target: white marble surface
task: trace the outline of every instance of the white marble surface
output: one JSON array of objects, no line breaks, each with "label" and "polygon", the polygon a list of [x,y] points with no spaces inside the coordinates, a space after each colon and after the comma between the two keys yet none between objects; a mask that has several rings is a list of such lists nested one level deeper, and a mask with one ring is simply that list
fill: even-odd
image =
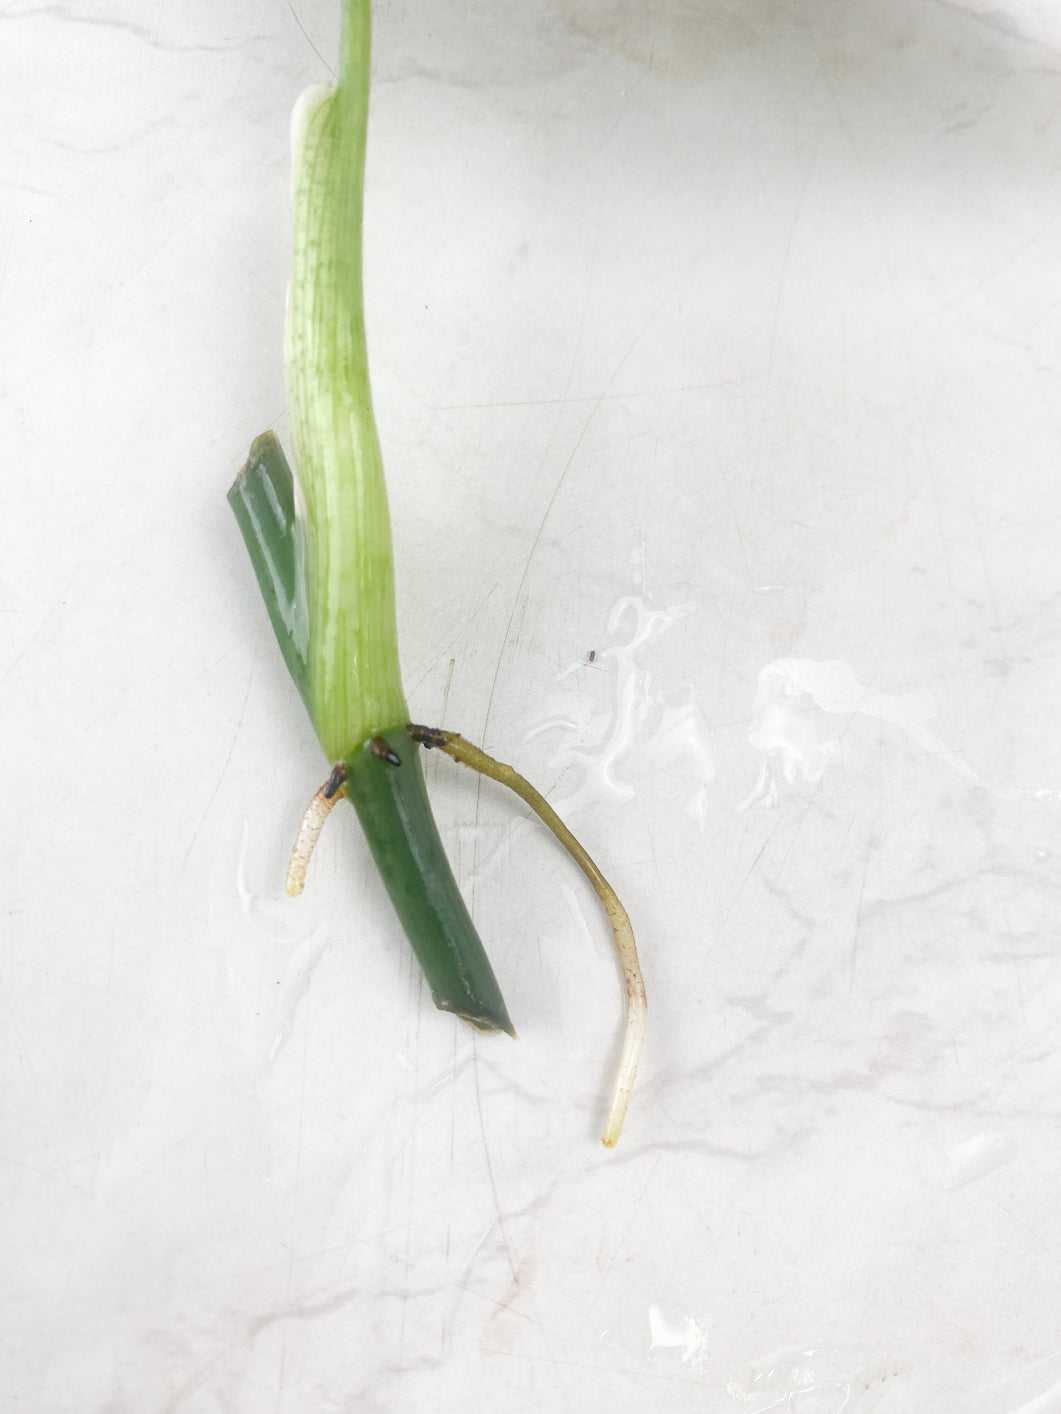
[{"label": "white marble surface", "polygon": [[925,0],[395,0],[379,5],[366,221],[370,349],[394,513],[406,681],[414,716],[454,727],[518,763],[558,802],[624,895],[638,928],[650,994],[649,1043],[623,1143],[609,1154],[596,1137],[619,1036],[619,985],[592,896],[541,832],[448,762],[430,762],[439,819],[521,1035],[481,1041],[431,1007],[350,817],[330,826],[302,901],[282,899],[282,868],[299,814],[326,769],[274,644],[224,494],[254,434],[285,425],[281,339],[288,252],[287,117],[301,87],[326,77],[338,34],[333,0],[18,0],[0,5],[0,456],[0,675],[4,721],[0,1410],[53,1414],[390,1414],[394,1411],[1042,1414],[1061,1412],[1061,728],[1061,12],[1048,0],[946,5]]}]

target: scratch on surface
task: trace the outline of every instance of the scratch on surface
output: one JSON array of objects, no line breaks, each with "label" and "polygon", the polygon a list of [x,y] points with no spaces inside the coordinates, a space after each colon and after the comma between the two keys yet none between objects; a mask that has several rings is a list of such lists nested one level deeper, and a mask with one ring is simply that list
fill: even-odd
[{"label": "scratch on surface", "polygon": [[478,1052],[478,1037],[472,1036],[472,1047],[474,1059],[473,1072],[477,1110],[486,1166],[499,1229],[513,1279],[515,1278],[517,1267],[501,1204],[487,1137],[479,1079]]},{"label": "scratch on surface", "polygon": [[310,37],[294,7],[292,0],[287,0],[288,8],[298,27],[309,46],[333,79],[335,78],[335,71],[320,52]]},{"label": "scratch on surface", "polygon": [[765,852],[780,828],[783,817],[779,817],[762,843],[737,887],[727,908],[719,923],[718,930],[719,936],[725,928],[738,902],[745,887],[751,878]]},{"label": "scratch on surface", "polygon": [[817,163],[820,149],[816,146],[806,165],[789,228],[774,302],[763,392],[761,417],[754,461],[754,472],[756,484],[759,479],[775,366],[777,340],[780,326],[782,305],[788,277],[795,237],[801,220],[803,207],[812,174]]},{"label": "scratch on surface", "polygon": [[192,835],[178,872],[178,878],[182,875],[186,867],[193,848],[223,783],[233,756],[236,744],[241,731],[254,679],[256,668],[252,667],[249,677],[246,691],[229,749],[213,790],[206,805],[202,815]]},{"label": "scratch on surface", "polygon": [[65,606],[69,592],[77,578],[79,571],[75,571],[31,636],[29,640],[0,675],[0,682],[4,682],[38,642],[49,624],[60,609]]},{"label": "scratch on surface", "polygon": [[299,1099],[294,1178],[292,1189],[292,1207],[287,1278],[287,1293],[289,1300],[293,1284],[298,1218],[300,1206],[300,1192],[304,1138],[305,1102],[308,1067],[308,1044],[310,1032],[309,1015],[309,993],[307,999],[303,1033],[303,1051],[301,1065],[301,1081]]},{"label": "scratch on surface", "polygon": [[448,710],[448,704],[455,668],[455,657],[450,657],[448,670],[444,687],[441,721],[443,726],[445,724]]},{"label": "scratch on surface", "polygon": [[2,292],[8,267],[14,238],[15,226],[15,220],[12,218],[9,224],[2,260],[0,260],[0,292]]},{"label": "scratch on surface", "polygon": [[591,1313],[596,1306],[604,1287],[610,1275],[632,1225],[635,1216],[640,1211],[647,1191],[653,1180],[663,1156],[663,1152],[658,1152],[651,1169],[635,1201],[630,1205],[627,1220],[611,1255],[607,1262],[593,1297],[587,1306],[580,1330],[584,1329]]},{"label": "scratch on surface", "polygon": [[[547,523],[562,486],[588,432],[617,379],[645,334],[667,305],[688,274],[702,259],[709,247],[705,243],[679,271],[634,334],[595,400],[556,481],[527,554],[522,574],[518,583],[490,686],[483,718],[482,736],[485,740],[502,663],[509,644],[512,629],[531,567]],[[482,783],[481,778],[476,785],[475,836],[477,842]],[[569,391],[578,351],[576,342],[565,393]]]},{"label": "scratch on surface", "polygon": [[[456,1086],[450,1090],[449,1122],[449,1146],[447,1158],[447,1195],[452,1199],[456,1152]],[[444,1283],[449,1286],[453,1232],[453,1201],[447,1204],[444,1255]],[[445,1360],[449,1348],[450,1318],[450,1303],[442,1305],[439,1336],[439,1360]],[[457,1063],[457,1033],[454,1027],[451,1038],[451,1069],[456,1075]],[[417,1041],[419,1041],[419,1018],[424,1008],[417,1006]]]},{"label": "scratch on surface", "polygon": [[231,245],[220,236],[208,223],[204,223],[205,228],[214,238],[223,249],[275,299],[280,299],[279,295],[256,270],[233,249]]},{"label": "scratch on surface", "polygon": [[854,989],[858,964],[860,935],[862,926],[870,859],[873,847],[871,839],[866,844],[857,901],[855,909],[849,967],[848,985],[849,991]]}]

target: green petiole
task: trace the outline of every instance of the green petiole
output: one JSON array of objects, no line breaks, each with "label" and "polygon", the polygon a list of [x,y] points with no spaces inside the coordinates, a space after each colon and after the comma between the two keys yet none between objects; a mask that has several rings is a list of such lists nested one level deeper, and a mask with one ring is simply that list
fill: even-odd
[{"label": "green petiole", "polygon": [[626,986],[628,1018],[620,1070],[603,1140],[611,1147],[618,1137],[638,1058],[644,1023],[644,990],[628,918],[600,871],[540,795],[519,776],[454,734],[411,726],[400,675],[389,513],[369,381],[362,289],[362,213],[370,63],[370,0],[345,0],[339,84],[309,89],[297,103],[293,123],[294,252],[287,321],[286,351],[295,469],[294,477],[273,433],[259,437],[229,494],[279,645],[333,770],[306,812],[288,871],[288,892],[300,893],[317,836],[338,799],[352,800],[385,885],[440,1009],[454,1012],[479,1030],[515,1034],[495,977],[445,856],[428,801],[419,759],[420,744],[438,748],[515,789],[560,838],[592,882],[610,915]]}]

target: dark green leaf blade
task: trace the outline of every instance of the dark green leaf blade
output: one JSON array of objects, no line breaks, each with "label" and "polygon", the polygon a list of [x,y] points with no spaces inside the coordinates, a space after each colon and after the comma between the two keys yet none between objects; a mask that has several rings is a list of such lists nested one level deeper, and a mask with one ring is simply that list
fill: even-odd
[{"label": "dark green leaf blade", "polygon": [[279,646],[295,684],[308,708],[308,647],[309,625],[304,554],[301,529],[297,521],[292,473],[277,437],[269,430],[254,440],[247,460],[228,493],[228,499],[240,527]]}]

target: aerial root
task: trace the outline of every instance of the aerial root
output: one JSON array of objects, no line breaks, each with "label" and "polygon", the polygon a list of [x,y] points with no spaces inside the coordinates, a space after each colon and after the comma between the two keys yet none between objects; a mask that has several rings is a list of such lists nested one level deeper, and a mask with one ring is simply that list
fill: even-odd
[{"label": "aerial root", "polygon": [[287,871],[286,884],[287,893],[293,897],[300,895],[304,889],[307,870],[315,847],[325,822],[337,802],[343,795],[342,788],[346,778],[346,768],[341,762],[333,770],[327,782],[315,793],[308,806],[301,821]]},{"label": "aerial root", "polygon": [[410,724],[407,728],[410,737],[427,747],[438,748],[456,760],[509,787],[532,809],[565,847],[590,881],[607,913],[624,982],[626,1006],[626,1022],[619,1066],[614,1084],[602,1140],[606,1147],[614,1147],[620,1136],[640,1057],[646,1025],[647,1000],[632,927],[626,911],[614,891],[590,856],[540,793],[512,767],[496,760],[454,732]]}]

